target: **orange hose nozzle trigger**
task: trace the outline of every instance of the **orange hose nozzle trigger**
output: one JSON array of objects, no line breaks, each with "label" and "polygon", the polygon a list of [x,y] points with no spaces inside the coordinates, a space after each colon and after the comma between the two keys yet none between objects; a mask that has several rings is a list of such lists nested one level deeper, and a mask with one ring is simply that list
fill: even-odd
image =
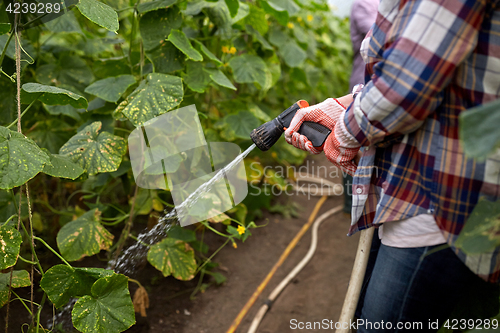
[{"label": "orange hose nozzle trigger", "polygon": [[296,103],[301,107],[299,108],[304,108],[309,106],[309,103],[307,101],[303,100],[300,100]]}]

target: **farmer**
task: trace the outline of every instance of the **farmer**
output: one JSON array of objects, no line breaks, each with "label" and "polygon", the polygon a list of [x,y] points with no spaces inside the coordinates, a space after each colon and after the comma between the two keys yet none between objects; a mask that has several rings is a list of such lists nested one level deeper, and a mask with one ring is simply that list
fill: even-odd
[{"label": "farmer", "polygon": [[[376,332],[403,331],[395,326],[399,322],[423,322],[423,331],[436,331],[450,315],[462,295],[473,287],[498,300],[497,285],[500,275],[500,258],[498,250],[486,255],[469,256],[453,246],[465,222],[479,199],[498,200],[500,195],[500,154],[481,162],[466,157],[458,138],[459,114],[472,107],[500,98],[500,0],[383,0],[379,6],[376,22],[363,42],[364,58],[367,65],[365,87],[356,87],[354,93],[337,99],[330,98],[321,103],[299,110],[285,133],[286,140],[296,147],[318,155],[322,149],[331,162],[354,175],[352,221],[349,235],[372,226],[379,226],[380,247],[367,289],[360,319],[373,323],[392,322]],[[296,132],[303,121],[314,121],[330,128],[332,132],[322,148],[316,149],[307,138]],[[360,326],[358,332],[376,331],[367,326]],[[360,150],[362,155],[358,165],[353,160]]]}]

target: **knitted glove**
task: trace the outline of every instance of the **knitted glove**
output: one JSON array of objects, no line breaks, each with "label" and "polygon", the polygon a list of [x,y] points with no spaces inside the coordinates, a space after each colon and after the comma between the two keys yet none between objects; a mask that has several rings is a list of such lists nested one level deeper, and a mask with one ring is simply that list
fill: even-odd
[{"label": "knitted glove", "polygon": [[351,175],[355,173],[357,166],[353,161],[361,146],[345,127],[344,119],[345,111],[339,116],[339,119],[336,123],[334,130],[328,137],[324,145],[325,156],[334,164],[340,167],[344,171]]},{"label": "knitted glove", "polygon": [[291,122],[289,127],[285,132],[285,138],[288,143],[291,144],[297,148],[307,151],[314,154],[319,154],[323,149],[323,147],[313,147],[312,143],[306,136],[302,135],[297,132],[304,121],[310,121],[315,122],[327,127],[333,131],[337,120],[341,114],[345,111],[345,108],[337,99],[329,98],[318,104],[314,105],[298,110]]}]

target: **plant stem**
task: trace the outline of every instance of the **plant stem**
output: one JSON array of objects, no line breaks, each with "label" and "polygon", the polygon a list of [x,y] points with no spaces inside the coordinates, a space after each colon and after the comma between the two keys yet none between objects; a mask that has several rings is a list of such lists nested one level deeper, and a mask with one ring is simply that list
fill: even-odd
[{"label": "plant stem", "polygon": [[69,206],[69,203],[72,197],[77,194],[80,193],[88,193],[92,194],[96,192],[85,190],[81,189],[81,190],[74,191],[68,198],[66,201],[66,206]]},{"label": "plant stem", "polygon": [[[35,256],[35,261],[39,269],[41,274],[42,274],[43,276],[44,272],[37,257],[34,247],[32,242],[30,242],[30,246],[33,254],[34,252]],[[29,234],[26,228],[22,222],[21,225],[27,236],[29,237]]]},{"label": "plant stem", "polygon": [[[136,185],[131,205],[131,209],[129,215],[129,219],[123,230],[119,240],[117,241],[118,246],[115,252],[115,258],[114,262],[115,264],[118,260],[119,255],[124,246],[125,242],[129,236],[133,220],[134,214],[134,209],[138,192],[139,186]],[[114,263],[113,265],[113,270],[114,268]]]},{"label": "plant stem", "polygon": [[62,261],[69,267],[73,270],[75,269],[60,255],[60,254],[47,244],[44,240],[40,238],[35,236],[34,239],[39,241],[44,245],[52,252]]},{"label": "plant stem", "polygon": [[176,206],[174,205],[173,205],[169,203],[168,203],[162,199],[159,196],[155,198],[157,199],[163,204],[168,207],[173,208]]},{"label": "plant stem", "polygon": [[218,248],[203,264],[198,267],[195,273],[196,274],[214,257],[221,249],[227,245],[227,243],[232,239],[228,238],[225,243]]},{"label": "plant stem", "polygon": [[194,299],[194,295],[197,293],[201,286],[203,278],[205,273],[203,272],[201,272],[199,280],[197,285],[196,288],[195,288],[190,296],[191,301],[192,300]]},{"label": "plant stem", "polygon": [[129,281],[134,283],[138,285],[139,287],[143,287],[141,283],[137,280],[133,279],[129,277],[128,278]]},{"label": "plant stem", "polygon": [[224,234],[211,227],[207,222],[201,222],[204,226],[212,231],[217,234],[224,237],[228,238],[232,238],[232,236]]},{"label": "plant stem", "polygon": [[[21,119],[25,114],[38,99],[43,93],[40,93],[25,109],[21,114]],[[18,122],[19,118],[16,118],[11,124],[6,127],[7,128],[9,128],[13,126]]]},{"label": "plant stem", "polygon": [[18,216],[19,215],[15,214],[13,215],[7,219],[6,223],[5,221],[3,225],[7,225],[8,221],[9,222],[14,218]]},{"label": "plant stem", "polygon": [[30,314],[31,316],[32,314],[32,312],[31,312],[29,307],[26,305],[25,301],[30,301],[26,299],[26,300],[22,298],[16,293],[12,290],[11,293],[14,294],[14,295],[23,305]]},{"label": "plant stem", "polygon": [[44,204],[52,213],[60,215],[73,216],[74,214],[70,212],[66,211],[61,211],[57,210],[50,205],[49,203],[39,199],[34,201],[37,203]]},{"label": "plant stem", "polygon": [[40,332],[39,331],[40,321],[41,312],[43,308],[43,306],[46,300],[46,295],[44,292],[42,299],[42,300],[39,306],[38,307],[36,323],[36,333]]},{"label": "plant stem", "polygon": [[128,56],[130,64],[131,70],[133,70],[132,57],[131,59],[133,42],[134,41],[136,33],[136,28],[138,13],[137,8],[141,0],[137,0],[135,4],[134,5],[134,11],[132,20],[132,27],[130,37],[129,48],[129,52]]},{"label": "plant stem", "polygon": [[135,236],[131,234],[129,234],[129,237],[140,243],[142,245],[147,247],[151,247],[151,245],[143,242],[140,240]]},{"label": "plant stem", "polygon": [[19,255],[18,258],[22,260],[21,261],[28,263],[32,265],[36,265],[37,263],[33,261],[31,261],[22,257],[23,256]]},{"label": "plant stem", "polygon": [[141,80],[143,76],[144,56],[143,42],[141,38],[140,43],[140,76]]},{"label": "plant stem", "polygon": [[107,226],[112,226],[116,225],[120,223],[128,217],[130,216],[128,214],[126,215],[114,220],[113,222],[106,222],[101,219],[100,223]]}]

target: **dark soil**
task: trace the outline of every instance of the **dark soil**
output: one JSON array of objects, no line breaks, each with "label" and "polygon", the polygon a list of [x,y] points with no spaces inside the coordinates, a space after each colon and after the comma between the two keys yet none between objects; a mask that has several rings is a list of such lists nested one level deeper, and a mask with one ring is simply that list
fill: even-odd
[{"label": "dark soil", "polygon": [[[148,265],[138,272],[134,278],[140,281],[148,290],[150,303],[146,318],[136,313],[137,323],[126,332],[135,333],[225,333],[247,301],[277,261],[286,247],[307,220],[319,198],[302,195],[294,195],[285,200],[290,200],[298,204],[300,216],[296,218],[285,218],[281,215],[265,213],[262,219],[255,221],[258,226],[267,223],[266,227],[251,230],[252,234],[245,243],[238,242],[237,250],[229,245],[220,251],[213,260],[220,265],[215,270],[227,276],[227,281],[218,287],[211,278],[207,277],[201,282],[213,284],[204,292],[198,292],[192,300],[191,294],[199,282],[199,275],[191,281],[178,281],[171,277],[165,278],[156,270]],[[275,333],[294,332],[290,325],[292,319],[302,322],[322,321],[324,319],[336,321],[339,317],[351,271],[358,240],[358,236],[346,237],[350,222],[349,215],[341,212],[332,216],[321,224],[319,231],[318,247],[313,258],[280,295],[266,315],[258,329],[258,333]],[[305,255],[310,245],[311,230],[309,229],[284,263],[278,270],[254,305],[242,321],[236,332],[247,332],[251,322],[259,307],[271,292]],[[12,302],[10,313],[10,332],[19,332],[20,325],[28,320],[26,312],[18,302]],[[212,233],[205,233],[205,242],[210,246],[210,254],[223,244],[225,239]],[[323,205],[318,215],[332,208],[343,204],[343,197],[330,197]],[[5,307],[0,310],[0,332],[4,329]],[[29,288],[19,289],[25,298],[29,298]],[[46,305],[47,310],[43,317],[47,319],[51,317],[52,310]],[[328,165],[328,161],[321,159],[314,159],[320,164]],[[136,286],[130,283],[131,294],[135,292]],[[307,332],[323,332],[326,330],[307,330]],[[330,179],[340,184],[341,178]],[[40,293],[35,297],[39,300]]]}]

